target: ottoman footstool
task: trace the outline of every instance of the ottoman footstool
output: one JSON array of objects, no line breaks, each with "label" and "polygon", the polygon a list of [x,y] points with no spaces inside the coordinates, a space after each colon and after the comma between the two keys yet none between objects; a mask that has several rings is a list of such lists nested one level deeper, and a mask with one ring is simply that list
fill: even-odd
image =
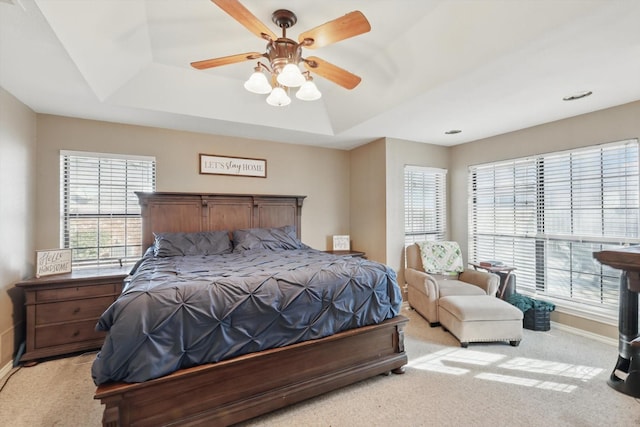
[{"label": "ottoman footstool", "polygon": [[449,296],[440,298],[438,302],[438,313],[441,326],[455,336],[460,342],[462,347],[467,347],[469,342],[509,341],[512,346],[518,346],[522,338],[523,316],[522,311],[509,303],[493,296],[485,295],[467,295],[463,296]]}]

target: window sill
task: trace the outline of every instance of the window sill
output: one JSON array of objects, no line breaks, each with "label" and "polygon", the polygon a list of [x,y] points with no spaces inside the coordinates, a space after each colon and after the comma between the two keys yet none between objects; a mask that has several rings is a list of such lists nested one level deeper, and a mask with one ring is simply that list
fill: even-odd
[{"label": "window sill", "polygon": [[556,305],[556,311],[565,314],[608,325],[618,327],[618,314],[613,315],[607,311],[593,307],[586,307],[582,305],[569,302],[568,301],[542,295],[530,295],[532,294],[522,293],[536,299],[547,301]]},{"label": "window sill", "polygon": [[[603,310],[599,310],[595,308],[591,308],[587,309],[577,304],[572,304],[564,300],[560,300],[549,297],[541,296],[536,296],[528,295],[532,297],[553,303],[556,307],[555,311],[562,314],[583,319],[603,325],[618,328],[618,323],[617,316],[613,316]],[[575,334],[589,338],[616,347],[618,344],[618,339],[607,334],[604,335],[596,331],[579,328],[563,323],[552,321],[553,327]]]},{"label": "window sill", "polygon": [[556,310],[561,313],[583,318],[589,320],[612,326],[618,326],[618,317],[592,307],[588,310],[582,307],[578,307],[565,301],[560,301],[551,299],[547,299],[548,301],[553,302],[556,306]]}]

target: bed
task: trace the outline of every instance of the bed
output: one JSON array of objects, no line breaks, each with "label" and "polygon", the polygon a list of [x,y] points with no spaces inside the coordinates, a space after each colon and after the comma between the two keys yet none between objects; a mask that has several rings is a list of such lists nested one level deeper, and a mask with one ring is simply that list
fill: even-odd
[{"label": "bed", "polygon": [[[98,388],[94,397],[104,403],[103,426],[230,425],[378,374],[403,373],[407,360],[402,334],[407,319],[398,314],[402,298],[393,270],[381,264],[361,258],[334,256],[308,247],[300,241],[301,212],[304,196],[167,193],[137,193],[142,210],[143,247],[151,248],[127,280],[122,295],[102,316],[97,326],[109,333],[91,371]],[[233,243],[225,248],[223,235]]]}]

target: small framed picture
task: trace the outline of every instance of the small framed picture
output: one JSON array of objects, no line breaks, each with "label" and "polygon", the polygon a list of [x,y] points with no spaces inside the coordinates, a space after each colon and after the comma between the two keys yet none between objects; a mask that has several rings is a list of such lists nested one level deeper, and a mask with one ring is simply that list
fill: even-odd
[{"label": "small framed picture", "polygon": [[333,238],[333,250],[336,251],[346,251],[350,250],[350,236],[348,235],[334,235]]},{"label": "small framed picture", "polygon": [[51,250],[40,250],[36,251],[36,278],[43,276],[68,273],[72,271],[72,253],[71,249],[53,249]]}]

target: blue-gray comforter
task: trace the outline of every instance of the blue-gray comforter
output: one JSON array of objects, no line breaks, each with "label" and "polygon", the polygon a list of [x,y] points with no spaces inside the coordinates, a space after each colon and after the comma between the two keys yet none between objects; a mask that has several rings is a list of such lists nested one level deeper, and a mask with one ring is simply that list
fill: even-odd
[{"label": "blue-gray comforter", "polygon": [[140,382],[159,377],[183,368],[221,360],[248,353],[323,337],[345,330],[381,322],[399,314],[402,298],[395,272],[387,266],[361,258],[341,257],[310,249],[291,250],[256,250],[213,256],[178,256],[162,258],[148,257],[140,264],[124,292],[103,314],[96,328],[109,333],[91,369],[95,385],[113,381]]}]

